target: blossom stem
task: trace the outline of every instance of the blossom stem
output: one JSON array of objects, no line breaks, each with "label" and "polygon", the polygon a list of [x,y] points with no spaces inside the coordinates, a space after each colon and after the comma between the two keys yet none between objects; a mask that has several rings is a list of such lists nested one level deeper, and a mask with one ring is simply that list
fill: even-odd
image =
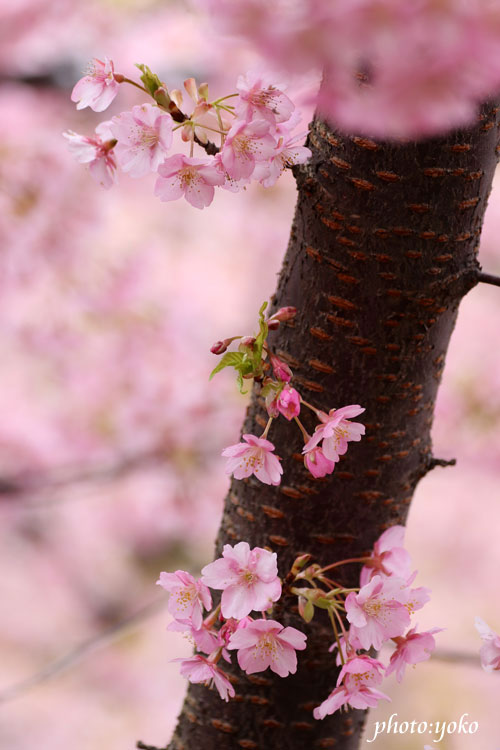
[{"label": "blossom stem", "polygon": [[309,435],[300,421],[298,417],[294,417],[294,419],[298,426],[306,443],[309,441],[310,437],[310,435]]},{"label": "blossom stem", "polygon": [[319,570],[318,573],[321,574],[329,570],[344,564],[356,562],[360,562],[365,563],[370,559],[365,557],[361,557],[359,558],[354,558],[346,559],[339,561],[333,563]]},{"label": "blossom stem", "polygon": [[232,93],[234,94],[227,95],[219,98],[213,101],[212,104],[213,106],[217,106],[220,102],[224,101],[230,98],[234,98],[240,95],[237,93]]},{"label": "blossom stem", "polygon": [[125,82],[130,84],[134,86],[147,94],[151,96],[150,92],[144,87],[137,83],[131,79],[124,77],[121,82]]},{"label": "blossom stem", "polygon": [[273,417],[269,417],[266,427],[264,431],[261,436],[261,439],[266,439],[272,422],[273,421]]},{"label": "blossom stem", "polygon": [[317,409],[317,408],[310,404],[301,397],[300,396],[300,400],[302,404],[317,414],[318,414],[320,410]]}]

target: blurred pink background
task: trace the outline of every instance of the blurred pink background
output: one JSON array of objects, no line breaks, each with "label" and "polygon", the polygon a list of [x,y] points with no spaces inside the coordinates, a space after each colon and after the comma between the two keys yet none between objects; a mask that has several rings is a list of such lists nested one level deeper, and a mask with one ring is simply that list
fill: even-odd
[{"label": "blurred pink background", "polygon": [[[146,62],[173,88],[191,74],[224,94],[257,58],[234,42],[217,39],[205,20],[177,2],[122,0],[6,0],[0,11],[0,288],[2,336],[0,340],[0,519],[2,530],[0,596],[0,746],[14,750],[53,750],[133,747],[137,739],[161,746],[169,738],[185,687],[172,658],[191,652],[181,635],[166,632],[169,615],[153,602],[164,599],[154,584],[160,571],[181,566],[196,572],[210,557],[226,487],[221,448],[236,441],[245,405],[229,375],[207,382],[214,360],[208,349],[215,340],[236,332],[251,333],[259,304],[272,293],[286,244],[295,202],[294,180],[287,174],[269,191],[256,185],[238,194],[219,191],[211,208],[200,212],[182,201],[163,204],[152,196],[153,179],[132,180],[121,175],[119,185],[106,193],[68,153],[61,133],[68,128],[91,135],[96,124],[142,100],[133,90],[121,93],[105,116],[75,110],[68,93],[91,57],[112,56],[118,71],[134,77],[134,62]],[[498,333],[500,289],[480,285],[464,300],[449,354],[434,427],[435,455],[458,458],[456,468],[436,469],[420,483],[411,511],[406,539],[422,584],[433,588],[433,599],[417,619],[421,628],[446,627],[437,638],[439,651],[478,654],[480,643],[472,623],[476,613],[500,632],[498,597],[500,498],[500,356]],[[369,714],[367,737],[373,736],[373,724],[397,712],[399,721],[457,721],[465,713],[480,726],[475,736],[448,734],[438,746],[443,750],[494,749],[500,742],[497,717],[500,675],[481,672],[479,661],[435,660],[409,671],[401,689],[391,676],[387,687],[394,700]],[[21,685],[33,675],[152,602],[152,610],[36,685]],[[500,274],[500,186],[492,192],[480,253],[486,271]],[[419,749],[434,737],[381,735],[372,747]]]}]

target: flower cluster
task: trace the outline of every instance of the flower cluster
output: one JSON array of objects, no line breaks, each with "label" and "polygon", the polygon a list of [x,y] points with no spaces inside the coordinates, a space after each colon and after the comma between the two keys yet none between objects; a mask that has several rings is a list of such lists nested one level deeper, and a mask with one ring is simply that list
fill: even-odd
[{"label": "flower cluster", "polygon": [[[194,683],[214,684],[223,700],[227,700],[236,694],[225,672],[218,665],[221,658],[231,662],[229,651],[236,650],[239,667],[249,675],[269,668],[283,678],[297,671],[296,651],[305,649],[306,636],[293,627],[284,627],[277,621],[265,618],[255,619],[250,616],[252,612],[267,612],[281,596],[282,585],[278,576],[276,553],[257,547],[250,549],[247,542],[240,542],[234,546],[225,545],[221,557],[203,568],[201,580],[196,580],[188,573],[180,570],[173,573],[162,572],[157,583],[170,593],[168,609],[175,619],[168,629],[184,631],[191,637],[198,652],[190,658],[174,660],[181,662],[181,674]],[[209,610],[213,607],[210,588],[222,591],[220,604],[204,618],[203,609]]]},{"label": "flower cluster", "polygon": [[[121,83],[130,83],[149,95],[152,101],[134,107],[99,125],[94,137],[86,137],[70,131],[64,134],[77,161],[89,164],[91,175],[106,189],[113,184],[117,166],[134,178],[157,172],[155,195],[165,202],[183,197],[192,205],[201,209],[213,202],[215,187],[221,187],[236,193],[254,179],[266,187],[274,185],[284,169],[306,161],[312,155],[309,149],[299,144],[306,133],[293,134],[301,118],[292,101],[269,75],[251,71],[237,80],[236,92],[210,101],[207,84],[197,85],[193,78],[184,80],[184,87],[192,101],[192,112],[188,115],[183,110],[183,96],[180,90],[168,90],[164,83],[144,65],[140,65],[142,85],[115,72],[113,62],[106,57],[104,62],[95,59],[88,74],[75,85],[71,97],[79,109],[89,106],[96,112],[104,111],[116,96]],[[179,132],[181,140],[189,144],[189,154],[171,152],[175,130]],[[195,145],[204,153],[200,156],[193,155]]]},{"label": "flower cluster", "polygon": [[247,0],[243,4],[231,0],[203,0],[226,31],[249,38],[270,63],[284,70],[316,70],[326,72],[318,103],[324,114],[345,132],[355,132],[384,137],[412,138],[449,129],[473,120],[481,103],[500,88],[500,5],[490,0],[463,2],[424,0],[417,2],[403,2],[391,0],[368,0],[340,3],[329,0]]},{"label": "flower cluster", "polygon": [[[309,565],[311,554],[302,555],[295,561],[286,580],[293,581],[286,593],[298,596],[298,611],[307,624],[313,619],[316,609],[327,610],[336,640],[330,650],[337,649],[336,664],[341,667],[336,686],[322,704],[314,709],[314,718],[321,719],[344,706],[363,708],[375,706],[380,699],[390,699],[378,689],[383,677],[395,672],[397,681],[401,682],[406,667],[428,659],[435,647],[434,635],[440,628],[418,633],[416,626],[410,627],[411,616],[429,600],[429,589],[411,587],[416,574],[408,575],[410,559],[403,546],[404,528],[396,525],[383,533],[370,556],[336,562],[322,568],[318,564]],[[220,659],[231,661],[230,651],[236,651],[238,666],[249,675],[270,669],[283,678],[297,670],[297,650],[306,649],[306,636],[294,627],[284,627],[273,619],[253,619],[252,612],[271,613],[273,605],[282,596],[282,584],[277,575],[277,554],[258,547],[251,549],[245,541],[233,546],[225,545],[221,557],[203,568],[200,581],[183,571],[161,574],[158,583],[170,593],[168,608],[174,619],[168,629],[187,632],[198,651],[191,657],[181,660],[181,672],[189,681],[215,685],[224,701],[236,695],[228,676],[219,665]],[[331,578],[330,570],[350,562],[364,563],[362,578],[369,579],[360,588],[347,589]],[[387,666],[372,656],[368,652],[391,640],[396,647]],[[220,604],[213,609],[210,588],[222,591]],[[343,621],[344,614],[349,624],[348,631]]]},{"label": "flower cluster", "polygon": [[[425,588],[411,588],[417,573],[409,574],[411,561],[404,547],[404,527],[394,526],[385,531],[375,544],[372,554],[368,557],[337,562],[322,568],[318,564],[306,567],[308,559],[299,562],[303,569],[296,573],[295,582],[307,581],[312,587],[292,587],[291,591],[299,596],[299,611],[306,622],[311,622],[316,608],[328,610],[336,639],[330,650],[337,649],[337,664],[342,666],[336,686],[322,704],[314,710],[314,718],[321,719],[346,705],[356,708],[375,707],[380,699],[390,699],[378,689],[383,677],[395,672],[398,683],[402,680],[406,667],[428,659],[435,646],[434,634],[442,629],[436,628],[423,632],[417,632],[417,626],[410,627],[412,614],[428,601],[430,591]],[[330,578],[330,571],[348,562],[363,562],[359,589],[346,589]],[[379,650],[387,641],[392,641],[396,647],[387,666],[368,654],[371,649]],[[350,628],[345,628],[341,616],[344,612]],[[319,588],[318,584],[324,584],[327,590]]]},{"label": "flower cluster", "polygon": [[[236,370],[241,392],[244,379],[252,379],[261,385],[261,394],[265,399],[269,420],[261,437],[250,434],[243,435],[243,442],[227,447],[221,454],[228,458],[226,473],[231,474],[238,480],[254,474],[263,483],[279,486],[283,470],[279,458],[274,455],[275,446],[267,438],[272,421],[281,415],[290,421],[294,419],[304,438],[303,456],[305,466],[315,478],[323,477],[333,472],[336,464],[346,452],[350,441],[360,441],[365,432],[364,424],[349,421],[366,410],[360,405],[351,405],[331,410],[327,413],[306,402],[291,384],[293,374],[289,366],[272,352],[267,341],[268,332],[277,328],[281,322],[292,320],[297,312],[294,307],[283,307],[265,321],[264,313],[268,303],[264,303],[259,312],[259,333],[255,336],[235,336],[215,343],[210,350],[216,354],[223,354],[221,361],[213,370],[210,377],[226,367],[232,367]],[[319,421],[312,436],[307,431],[299,418],[302,405],[314,413]],[[228,352],[227,348],[234,340],[239,340],[238,352]]]}]

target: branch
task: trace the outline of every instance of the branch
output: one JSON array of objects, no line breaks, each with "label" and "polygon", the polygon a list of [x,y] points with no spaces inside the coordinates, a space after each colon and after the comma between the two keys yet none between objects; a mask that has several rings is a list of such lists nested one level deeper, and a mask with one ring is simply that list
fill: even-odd
[{"label": "branch", "polygon": [[456,466],[456,459],[454,458],[449,460],[432,457],[429,463],[428,471],[430,471],[436,467],[436,466],[440,466],[444,467],[449,466]]},{"label": "branch", "polygon": [[500,276],[497,276],[481,272],[480,271],[477,275],[478,282],[486,283],[492,285],[496,286],[500,286]]},{"label": "branch", "polygon": [[162,596],[153,600],[133,614],[119,621],[102,632],[87,639],[66,654],[56,659],[29,677],[13,684],[0,691],[0,705],[9,702],[19,697],[32,688],[62,673],[73,666],[95,650],[109,644],[125,631],[145,621],[163,609],[166,604],[166,597]]},{"label": "branch", "polygon": [[155,447],[133,455],[122,457],[112,464],[86,468],[68,467],[62,467],[44,472],[29,471],[10,476],[0,477],[0,495],[7,499],[11,496],[18,496],[28,495],[45,490],[54,490],[74,484],[97,481],[111,481],[117,478],[161,461],[166,462],[167,458],[167,453],[164,445]]}]

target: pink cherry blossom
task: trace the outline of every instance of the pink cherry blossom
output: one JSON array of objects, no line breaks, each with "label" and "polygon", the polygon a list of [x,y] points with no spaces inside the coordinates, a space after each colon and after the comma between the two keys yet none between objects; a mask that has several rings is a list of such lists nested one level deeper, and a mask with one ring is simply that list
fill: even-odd
[{"label": "pink cherry blossom", "polygon": [[380,699],[390,700],[390,698],[372,686],[381,684],[384,667],[382,663],[368,656],[355,656],[344,665],[339,675],[337,686],[323,703],[319,707],[315,708],[313,714],[315,719],[323,719],[328,715],[332,714],[347,703],[354,708],[364,709],[376,706]]},{"label": "pink cherry blossom", "polygon": [[242,479],[253,474],[262,482],[266,484],[279,485],[283,471],[279,458],[271,453],[276,449],[271,442],[263,438],[259,438],[251,434],[244,434],[242,440],[246,441],[225,448],[222,452],[222,456],[227,457],[226,473],[234,475],[235,479]]},{"label": "pink cherry blossom", "polygon": [[385,531],[374,544],[370,561],[361,569],[360,582],[362,587],[376,574],[383,576],[395,575],[404,579],[408,578],[410,574],[411,564],[411,559],[409,554],[404,548],[404,541],[405,527],[396,524]]},{"label": "pink cherry blossom", "polygon": [[264,161],[274,155],[276,147],[276,142],[270,131],[270,123],[265,120],[255,120],[251,122],[237,119],[233,124],[227,136],[223,147],[220,153],[220,159],[226,172],[234,180],[250,178],[258,161]]},{"label": "pink cherry blossom", "polygon": [[172,143],[172,118],[156,106],[148,104],[134,106],[131,112],[123,112],[112,119],[111,129],[118,142],[115,147],[117,160],[122,169],[133,177],[141,177],[152,171],[156,171],[163,160]]},{"label": "pink cherry blossom", "polygon": [[168,610],[176,620],[192,625],[195,630],[199,630],[203,623],[203,607],[210,610],[212,603],[210,591],[202,581],[195,579],[191,574],[178,569],[175,573],[162,572],[159,579],[156,583],[166,589],[170,594],[168,605]]},{"label": "pink cherry blossom", "polygon": [[240,76],[236,87],[239,93],[235,106],[237,115],[242,119],[249,121],[253,119],[264,119],[269,121],[273,124],[289,120],[295,108],[293,103],[269,74],[262,74],[255,71],[250,71],[244,76]]},{"label": "pink cherry blossom", "polygon": [[279,412],[289,420],[290,420],[299,415],[300,411],[300,396],[298,392],[287,384],[284,387],[276,399],[276,405]]},{"label": "pink cherry blossom", "polygon": [[377,651],[385,640],[401,635],[409,624],[410,616],[406,604],[408,597],[408,591],[405,583],[402,579],[392,578],[383,578],[377,575],[373,577],[371,581],[360,589],[359,593],[351,592],[347,597],[345,603],[347,618],[351,625],[349,633],[349,641],[357,648],[370,649],[372,645]]},{"label": "pink cherry blossom", "polygon": [[271,354],[270,359],[274,374],[280,380],[285,382],[289,382],[292,377],[292,372],[289,366],[278,357],[275,355]]},{"label": "pink cherry blossom", "polygon": [[181,662],[180,671],[181,675],[185,677],[192,683],[203,683],[209,686],[215,684],[220,696],[223,700],[228,701],[229,697],[234,697],[235,691],[226,674],[208,659],[198,654],[192,657],[184,659],[180,658],[171,660]]},{"label": "pink cherry blossom", "polygon": [[322,446],[325,457],[332,461],[337,461],[339,457],[347,451],[349,441],[359,441],[365,433],[365,427],[360,423],[350,422],[349,419],[362,413],[366,410],[358,405],[350,405],[337,409],[333,409],[327,414],[321,411],[317,414],[322,424],[317,426],[314,434],[304,447],[303,454],[307,452],[318,445],[321,440],[323,440]]},{"label": "pink cherry blossom", "polygon": [[435,648],[435,639],[432,635],[443,630],[440,628],[436,628],[420,633],[416,633],[416,627],[408,631],[405,637],[399,636],[394,639],[396,645],[396,649],[391,656],[390,663],[386,670],[386,676],[389,676],[392,672],[396,671],[396,678],[399,683],[402,680],[405,670],[407,664],[412,665],[428,659]]},{"label": "pink cherry blossom", "polygon": [[312,153],[310,149],[304,146],[298,144],[298,142],[303,140],[308,132],[304,132],[292,135],[292,132],[300,121],[301,117],[299,113],[294,112],[290,120],[287,122],[277,124],[275,133],[276,147],[274,154],[264,162],[258,163],[252,176],[257,180],[265,187],[270,187],[274,185],[285,169],[295,165],[304,163],[310,158]]},{"label": "pink cherry blossom", "polygon": [[95,138],[90,138],[68,130],[63,135],[68,141],[68,147],[79,163],[88,163],[90,173],[93,179],[106,189],[111,188],[115,181],[116,163],[114,157],[113,147],[115,142],[110,128],[111,122],[106,120],[95,128]]},{"label": "pink cherry blossom", "polygon": [[486,672],[490,672],[500,670],[500,635],[493,631],[480,617],[475,617],[475,626],[483,642],[480,652],[481,665]]},{"label": "pink cherry blossom", "polygon": [[222,589],[221,610],[223,617],[240,619],[245,617],[252,611],[263,611],[269,608],[273,602],[277,601],[281,595],[281,583],[277,573],[277,555],[258,547],[251,549],[247,542],[240,542],[233,547],[229,545],[224,546],[222,556],[202,569],[202,580],[204,584],[215,589]]},{"label": "pink cherry blossom", "polygon": [[304,456],[304,463],[306,467],[315,478],[321,478],[333,472],[334,471],[336,462],[325,457],[323,450],[319,445],[309,451]]},{"label": "pink cherry blossom", "polygon": [[269,667],[281,677],[285,677],[296,672],[297,666],[296,650],[302,650],[306,648],[306,636],[295,628],[291,627],[284,628],[279,622],[272,620],[258,620],[248,624],[245,628],[237,630],[230,638],[228,649],[237,649],[237,657],[239,665],[247,674],[251,674],[263,671]]},{"label": "pink cherry blossom", "polygon": [[197,629],[187,622],[173,620],[167,627],[168,631],[185,633],[189,639],[193,642],[197,650],[202,652],[208,655],[215,651],[220,645],[218,634],[202,623],[201,628]]},{"label": "pink cherry blossom", "polygon": [[79,80],[73,89],[71,96],[71,100],[77,103],[77,109],[81,109],[88,106],[96,112],[102,112],[109,106],[116,96],[118,92],[119,84],[115,78],[113,62],[106,57],[104,62],[94,58],[90,65],[88,75]]},{"label": "pink cherry blossom", "polygon": [[177,154],[166,159],[158,168],[159,177],[155,185],[155,195],[163,201],[175,200],[183,196],[193,206],[201,209],[211,204],[214,196],[214,186],[224,184],[225,178],[215,167],[213,159],[207,158],[191,158],[181,154]]}]

